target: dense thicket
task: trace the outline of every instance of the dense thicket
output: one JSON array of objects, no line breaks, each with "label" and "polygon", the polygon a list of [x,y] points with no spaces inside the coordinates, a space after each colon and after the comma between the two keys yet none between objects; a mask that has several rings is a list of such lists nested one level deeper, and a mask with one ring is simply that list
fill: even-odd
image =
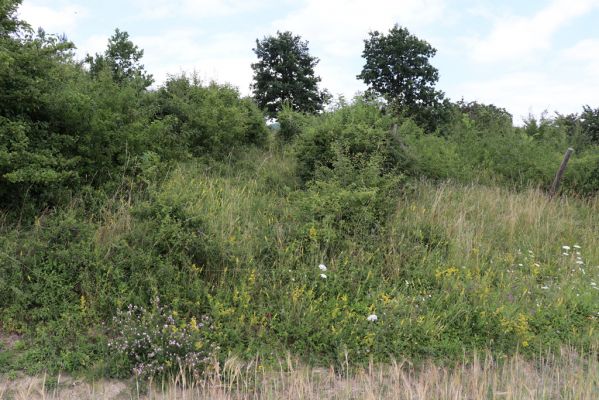
[{"label": "dense thicket", "polygon": [[[194,76],[172,76],[160,87],[148,89],[149,77],[139,62],[142,54],[124,32],[116,31],[105,52],[80,63],[73,59],[71,42],[32,31],[15,18],[16,1],[2,2],[0,20],[0,337],[10,332],[20,339],[0,351],[0,370],[91,370],[103,376],[149,375],[172,372],[182,364],[200,370],[206,358],[236,354],[270,360],[287,351],[316,363],[386,361],[396,357],[454,359],[466,350],[490,349],[496,353],[552,351],[567,343],[585,351],[597,345],[596,306],[599,254],[597,192],[599,188],[598,111],[586,106],[580,115],[531,118],[521,127],[514,127],[511,115],[500,107],[473,102],[437,103],[442,117],[421,121],[388,108],[388,101],[359,95],[351,101],[342,100],[319,114],[301,113],[288,104],[277,114],[279,128],[268,129],[258,106],[229,85],[203,84]],[[576,150],[565,176],[563,192],[571,201],[549,200],[544,194],[568,145]]]},{"label": "dense thicket", "polygon": [[184,76],[172,78],[158,91],[147,91],[151,79],[139,62],[143,53],[128,38],[126,32],[117,31],[109,41],[105,54],[88,57],[89,70],[72,58],[73,45],[66,40],[41,32],[35,34],[16,18],[14,7],[3,14],[2,57],[0,67],[0,205],[15,208],[35,208],[55,205],[65,201],[83,187],[97,187],[122,181],[123,176],[133,176],[141,165],[149,159],[166,161],[184,158],[190,155],[211,155],[220,157],[229,153],[237,146],[264,143],[266,130],[262,114],[251,100],[241,98],[236,88],[214,84],[204,86],[196,79],[189,79]]}]

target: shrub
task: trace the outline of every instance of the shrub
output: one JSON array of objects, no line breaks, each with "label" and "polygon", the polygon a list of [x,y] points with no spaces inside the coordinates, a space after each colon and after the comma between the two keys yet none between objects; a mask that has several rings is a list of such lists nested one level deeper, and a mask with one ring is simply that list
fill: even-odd
[{"label": "shrub", "polygon": [[199,375],[214,355],[217,347],[212,344],[209,338],[210,327],[210,319],[206,316],[184,319],[176,312],[170,311],[166,306],[161,306],[158,297],[153,302],[150,309],[129,305],[126,311],[118,311],[113,320],[114,338],[107,343],[110,349],[125,357],[132,366],[132,372],[138,377],[151,377],[157,375],[174,375],[182,371]]},{"label": "shrub", "polygon": [[351,161],[359,159],[367,160],[373,157],[382,157],[381,167],[385,168],[393,165],[391,146],[391,128],[394,121],[393,117],[381,113],[379,103],[358,97],[352,105],[343,105],[333,111],[325,113],[306,128],[299,137],[295,146],[298,168],[298,174],[303,181],[307,182],[315,178],[318,170],[322,168],[332,168],[335,157],[335,146],[340,146]]},{"label": "shrub", "polygon": [[206,154],[220,158],[226,157],[236,147],[244,145],[263,145],[266,141],[268,132],[263,115],[250,99],[241,99],[238,90],[228,85],[219,85],[213,82],[205,87],[195,75],[189,78],[185,74],[175,77],[171,77],[157,93],[157,118],[161,119],[169,117],[174,118],[175,129],[179,136],[186,139],[192,154],[197,156]]}]

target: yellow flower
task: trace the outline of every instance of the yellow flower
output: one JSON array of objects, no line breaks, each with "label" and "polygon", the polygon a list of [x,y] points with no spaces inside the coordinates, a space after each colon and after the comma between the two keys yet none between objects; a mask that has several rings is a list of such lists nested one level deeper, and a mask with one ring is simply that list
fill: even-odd
[{"label": "yellow flower", "polygon": [[190,321],[190,326],[192,331],[198,331],[199,329],[197,325],[197,321],[195,317],[192,317]]}]

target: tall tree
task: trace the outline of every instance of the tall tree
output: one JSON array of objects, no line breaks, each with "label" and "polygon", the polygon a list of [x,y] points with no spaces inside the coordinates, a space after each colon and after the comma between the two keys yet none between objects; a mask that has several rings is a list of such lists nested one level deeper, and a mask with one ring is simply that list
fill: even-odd
[{"label": "tall tree", "polygon": [[330,97],[326,90],[319,90],[318,85],[321,79],[315,75],[314,68],[320,60],[310,55],[307,41],[302,41],[300,36],[296,36],[288,31],[283,33],[277,32],[276,36],[266,37],[262,40],[256,40],[256,46],[253,50],[258,58],[258,62],[251,65],[254,72],[252,88],[254,98],[260,107],[265,110],[270,117],[274,117],[281,110],[284,103],[288,103],[295,111],[314,112],[322,110],[323,106]]},{"label": "tall tree", "polygon": [[435,113],[430,111],[438,107],[443,97],[443,93],[434,89],[439,77],[438,70],[430,64],[429,59],[436,54],[436,50],[426,41],[419,39],[405,28],[395,25],[386,35],[376,31],[369,33],[369,38],[364,41],[365,47],[362,55],[366,62],[357,78],[363,80],[369,87],[370,91],[383,96],[395,106],[403,114],[414,117],[429,117]]},{"label": "tall tree", "polygon": [[153,82],[152,75],[146,73],[143,65],[140,61],[144,53],[143,49],[139,49],[129,38],[129,34],[125,31],[121,31],[117,28],[113,36],[109,37],[108,46],[103,55],[96,54],[95,56],[87,55],[86,61],[90,66],[90,72],[92,76],[96,76],[103,70],[109,70],[113,77],[113,80],[119,84],[136,80],[142,83],[143,87],[149,87]]}]

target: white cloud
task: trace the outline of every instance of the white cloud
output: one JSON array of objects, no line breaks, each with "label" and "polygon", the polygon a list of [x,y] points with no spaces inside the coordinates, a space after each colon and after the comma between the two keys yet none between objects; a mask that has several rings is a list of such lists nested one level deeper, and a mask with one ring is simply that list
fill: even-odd
[{"label": "white cloud", "polygon": [[27,1],[22,4],[18,11],[19,16],[30,24],[35,31],[41,26],[47,33],[58,34],[69,33],[73,31],[81,20],[88,15],[87,9],[79,5],[71,4],[65,5],[59,8],[54,8],[42,5],[39,5],[34,2]]},{"label": "white cloud", "polygon": [[564,50],[560,56],[560,59],[570,64],[574,64],[580,67],[585,72],[588,77],[592,78],[596,81],[599,81],[599,39],[584,39],[572,47]]},{"label": "white cloud", "polygon": [[185,17],[189,18],[200,19],[229,16],[269,7],[277,4],[275,0],[135,0],[136,4],[141,10],[141,17],[148,19],[159,19],[169,17]]},{"label": "white cloud", "polygon": [[552,38],[559,29],[574,19],[587,13],[599,4],[599,0],[554,0],[546,7],[531,17],[513,16],[499,18],[491,32],[485,39],[466,39],[471,47],[471,56],[478,62],[497,62],[505,60],[512,60],[530,56],[534,52],[551,48]]},{"label": "white cloud", "polygon": [[417,28],[438,20],[442,17],[445,6],[445,0],[374,0],[367,2],[360,0],[331,0],[327,1],[313,0],[305,0],[301,8],[285,18],[273,22],[273,29],[290,30],[320,45],[327,55],[340,56],[351,56],[362,53],[363,41],[371,30],[388,31],[395,23],[412,28]]},{"label": "white cloud", "polygon": [[422,27],[442,19],[446,10],[444,0],[374,0],[367,2],[360,0],[304,0],[299,8],[289,15],[273,22],[264,34],[272,34],[275,30],[290,31],[309,41],[311,54],[321,59],[316,71],[323,78],[322,86],[327,88],[333,93],[343,93],[349,95],[358,90],[364,90],[363,85],[354,77],[360,72],[358,65],[363,48],[363,40],[367,38],[370,31],[377,30],[386,32],[397,23],[415,32]]}]

